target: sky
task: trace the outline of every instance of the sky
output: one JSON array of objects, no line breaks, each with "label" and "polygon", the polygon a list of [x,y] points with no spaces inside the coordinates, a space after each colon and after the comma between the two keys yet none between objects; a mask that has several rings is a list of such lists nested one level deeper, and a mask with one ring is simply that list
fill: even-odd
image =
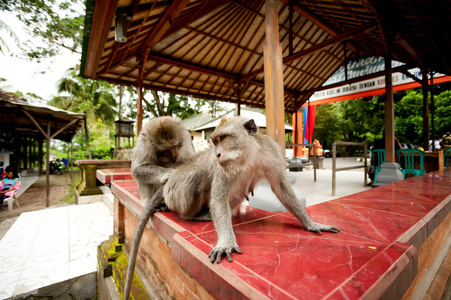
[{"label": "sky", "polygon": [[[0,32],[1,36],[7,43],[9,50],[5,49],[3,53],[0,53],[0,77],[8,80],[0,83],[0,87],[5,90],[11,92],[19,91],[23,93],[34,93],[42,97],[46,102],[57,95],[57,85],[59,80],[65,75],[67,70],[76,66],[79,62],[81,58],[81,54],[73,54],[67,50],[60,56],[44,60],[40,63],[30,61],[22,55],[22,51],[15,44],[17,43],[7,34]],[[20,42],[24,42],[29,39],[38,44],[43,42],[40,40],[33,40],[26,32],[22,23],[11,13],[0,11],[0,19],[5,23],[14,31]]]}]

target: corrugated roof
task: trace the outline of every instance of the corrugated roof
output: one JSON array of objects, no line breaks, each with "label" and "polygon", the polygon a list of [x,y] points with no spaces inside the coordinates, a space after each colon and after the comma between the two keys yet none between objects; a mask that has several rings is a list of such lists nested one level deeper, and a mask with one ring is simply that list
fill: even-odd
[{"label": "corrugated roof", "polygon": [[[81,113],[76,113],[59,109],[55,107],[43,104],[36,104],[30,103],[25,99],[6,92],[0,91],[0,113],[7,115],[13,114],[16,120],[15,125],[16,132],[24,136],[41,136],[41,133],[34,122],[28,117],[24,111],[28,112],[42,129],[47,133],[47,123],[50,119],[51,135],[61,130],[62,131],[53,138],[68,142],[70,142],[73,137],[83,124],[85,115]],[[72,124],[68,126],[67,125],[74,120],[77,120]]]}]

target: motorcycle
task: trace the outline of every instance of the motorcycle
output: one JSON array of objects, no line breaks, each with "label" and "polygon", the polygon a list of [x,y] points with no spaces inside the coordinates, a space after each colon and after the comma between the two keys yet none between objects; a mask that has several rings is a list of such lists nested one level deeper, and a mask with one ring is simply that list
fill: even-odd
[{"label": "motorcycle", "polygon": [[55,159],[57,160],[50,161],[49,164],[49,173],[52,174],[60,175],[64,173],[66,167],[65,164],[59,159]]}]

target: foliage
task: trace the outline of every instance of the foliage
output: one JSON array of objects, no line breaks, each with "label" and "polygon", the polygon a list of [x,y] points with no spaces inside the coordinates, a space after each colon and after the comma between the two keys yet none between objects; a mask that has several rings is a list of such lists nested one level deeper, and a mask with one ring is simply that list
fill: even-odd
[{"label": "foliage", "polygon": [[[0,33],[5,33],[9,35],[16,43],[19,43],[19,41],[16,35],[12,29],[6,24],[2,21],[0,19]],[[4,53],[4,49],[9,50],[8,46],[5,40],[0,36],[0,52],[3,53]]]},{"label": "foliage", "polygon": [[[313,137],[319,140],[325,149],[331,149],[333,141],[345,141],[366,142],[370,147],[378,140],[383,140],[385,127],[385,95],[380,95],[375,97],[370,101],[366,101],[359,99],[321,105],[317,107],[314,135]],[[411,90],[394,93],[395,110],[395,135],[401,143],[421,145],[423,133],[423,94],[422,89],[415,89]],[[440,136],[447,132],[451,131],[451,91],[447,89],[447,84],[440,87],[434,86],[434,93],[439,93],[434,98],[435,110],[434,119],[435,133]]]},{"label": "foliage", "polygon": [[82,40],[84,23],[84,2],[80,0],[74,1],[46,0],[0,0],[0,10],[6,11],[10,11],[16,14],[17,18],[23,22],[30,35],[36,37],[41,38],[43,42],[41,46],[28,40],[25,44],[25,54],[31,59],[39,60],[45,57],[51,57],[60,54],[62,49],[67,49],[75,53],[81,53]]},{"label": "foliage", "polygon": [[[203,112],[213,117],[217,117],[222,112],[226,111],[224,104],[217,101],[214,101],[190,97],[183,95],[159,92],[154,90],[143,90],[143,119],[164,116],[170,116],[177,117],[184,119],[190,116]],[[132,99],[129,104],[132,107],[137,107],[138,96],[137,88],[133,87],[126,87],[128,98]],[[132,110],[127,113],[125,117],[132,119],[136,119],[136,110]]]},{"label": "foliage", "polygon": [[[81,113],[86,113],[87,117],[88,130],[90,149],[91,147],[92,158],[101,159],[105,156],[110,156],[110,149],[114,144],[114,126],[117,115],[116,107],[118,106],[116,100],[118,91],[117,87],[106,82],[102,81],[86,79],[76,75],[73,69],[59,82],[58,91],[66,95],[54,97],[48,104],[69,111]],[[88,158],[86,150],[85,130],[81,130],[74,138],[74,151],[86,151],[86,157],[80,157],[76,159]],[[102,148],[108,149],[107,151]]]},{"label": "foliage", "polygon": [[81,172],[78,170],[74,170],[70,175],[71,178],[70,183],[68,195],[64,197],[64,198],[59,201],[61,201],[69,203],[74,203],[75,201],[75,191],[76,187],[81,181]]}]

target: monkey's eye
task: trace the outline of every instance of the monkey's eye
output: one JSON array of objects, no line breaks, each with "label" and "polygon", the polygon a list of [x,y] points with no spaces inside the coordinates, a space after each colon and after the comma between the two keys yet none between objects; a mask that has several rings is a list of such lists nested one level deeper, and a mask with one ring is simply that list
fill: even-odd
[{"label": "monkey's eye", "polygon": [[220,142],[224,141],[225,140],[227,136],[225,135],[221,135],[219,138]]}]

